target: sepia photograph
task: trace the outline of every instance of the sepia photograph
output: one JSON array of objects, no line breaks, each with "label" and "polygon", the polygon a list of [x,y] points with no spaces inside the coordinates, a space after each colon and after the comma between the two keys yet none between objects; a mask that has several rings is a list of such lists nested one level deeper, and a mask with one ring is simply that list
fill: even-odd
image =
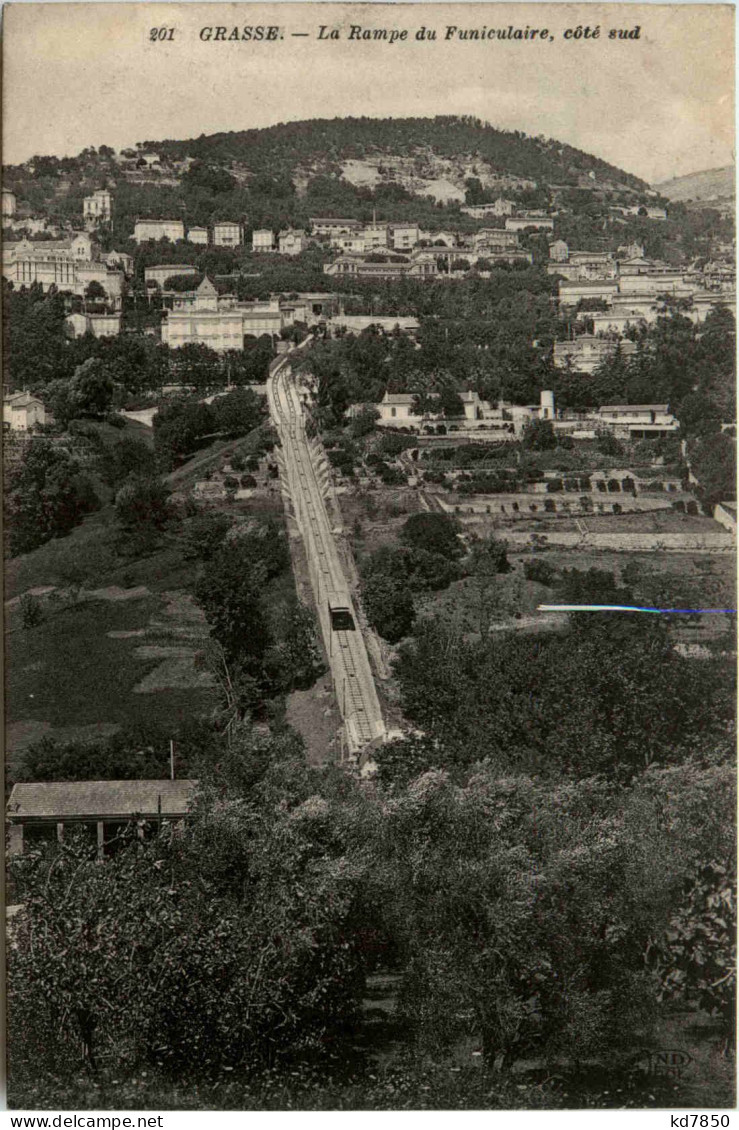
[{"label": "sepia photograph", "polygon": [[[17,1112],[127,1112],[123,1127],[182,1127],[186,1112],[569,1112],[663,1112],[661,1126],[728,1127],[736,1104],[736,311],[734,6],[708,3],[10,3],[2,7],[2,264],[6,1109]],[[16,1126],[112,1126],[54,1115],[10,1120]],[[667,1122],[676,1109],[700,1111],[701,1122]]]}]

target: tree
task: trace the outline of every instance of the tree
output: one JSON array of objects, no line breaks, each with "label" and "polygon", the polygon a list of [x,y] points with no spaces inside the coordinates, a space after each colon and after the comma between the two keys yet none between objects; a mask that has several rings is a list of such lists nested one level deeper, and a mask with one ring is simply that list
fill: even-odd
[{"label": "tree", "polygon": [[100,452],[99,461],[101,474],[106,484],[112,487],[118,487],[132,474],[148,477],[155,476],[156,460],[150,448],[142,441],[128,436],[124,436],[113,445],[104,447]]},{"label": "tree", "polygon": [[121,537],[129,550],[144,552],[156,545],[162,532],[174,516],[170,498],[170,492],[163,480],[154,475],[131,474],[117,492],[115,499],[115,515]]},{"label": "tree", "polygon": [[223,762],[247,791],[228,783],[222,770],[217,786],[203,792],[180,835],[166,824],[149,842],[139,842],[133,830],[119,841],[119,850],[101,866],[85,843],[70,834],[55,853],[28,853],[16,861],[14,880],[26,910],[17,931],[9,982],[14,1027],[13,1084],[32,1087],[33,1072],[78,1074],[85,1067],[105,1080],[108,1057],[115,1063],[115,1079],[150,1070],[172,1079],[195,1078],[203,1082],[231,1070],[250,1072],[318,1053],[353,1018],[363,984],[361,955],[352,932],[367,919],[358,894],[365,865],[345,873],[340,861],[350,849],[359,801],[346,808],[349,823],[338,837],[330,835],[330,803],[307,790],[299,768],[286,759],[279,742],[245,740]]},{"label": "tree", "polygon": [[477,593],[478,613],[478,630],[483,638],[489,633],[492,611],[499,599],[496,583],[497,574],[509,572],[511,567],[507,558],[507,544],[492,535],[474,542],[470,551],[467,568],[472,583]]},{"label": "tree", "polygon": [[81,472],[79,465],[67,450],[43,439],[37,439],[26,449],[21,458],[6,469],[6,487],[5,510],[11,556],[28,552],[52,538],[65,536],[88,514],[99,507],[99,501],[89,478]]},{"label": "tree", "polygon": [[440,554],[452,560],[457,559],[463,555],[464,549],[458,535],[460,527],[457,521],[449,515],[435,512],[420,512],[410,516],[403,525],[401,533],[402,541],[413,548]]},{"label": "tree", "polygon": [[651,963],[660,980],[662,996],[688,1005],[693,1004],[719,1020],[727,1047],[735,1038],[736,973],[736,927],[737,923],[735,878],[730,867],[731,853],[724,859],[707,861],[694,879],[686,883],[686,891],[682,902],[651,954]]},{"label": "tree", "polygon": [[215,429],[235,435],[242,435],[258,427],[265,417],[265,400],[250,388],[240,388],[224,396],[216,397],[211,404],[213,422]]},{"label": "tree", "polygon": [[556,447],[557,441],[552,422],[548,420],[533,419],[525,426],[522,437],[522,446],[524,450],[541,451],[551,450]]},{"label": "tree", "polygon": [[383,638],[392,644],[396,643],[410,632],[415,618],[415,611],[411,589],[403,577],[395,577],[383,572],[376,572],[365,578],[362,587],[362,601],[368,620]]},{"label": "tree", "polygon": [[[422,1051],[437,1057],[461,1039],[475,1038],[487,1065],[507,1072],[519,1058],[534,1055],[552,1063],[569,1054],[576,1039],[579,1056],[606,1058],[633,1051],[633,1028],[648,1029],[656,1008],[643,958],[650,930],[660,918],[635,911],[627,870],[632,848],[630,837],[613,830],[607,791],[595,782],[551,788],[521,777],[499,778],[494,771],[480,767],[464,788],[455,787],[443,771],[429,771],[412,784],[390,815],[389,843],[398,873],[393,919],[401,933],[406,957],[398,1007]],[[561,823],[562,805],[567,806],[568,822]]]},{"label": "tree", "polygon": [[203,437],[215,430],[214,419],[210,406],[195,400],[182,400],[161,408],[153,420],[155,451],[170,465],[181,460],[194,450]]},{"label": "tree", "polygon": [[100,282],[96,280],[92,280],[85,289],[85,297],[89,300],[96,301],[105,300],[107,296],[105,289]]},{"label": "tree", "polygon": [[283,613],[276,631],[278,641],[266,656],[266,667],[271,670],[274,682],[284,691],[309,688],[326,669],[317,636],[314,616],[306,606],[298,602],[288,606]]}]

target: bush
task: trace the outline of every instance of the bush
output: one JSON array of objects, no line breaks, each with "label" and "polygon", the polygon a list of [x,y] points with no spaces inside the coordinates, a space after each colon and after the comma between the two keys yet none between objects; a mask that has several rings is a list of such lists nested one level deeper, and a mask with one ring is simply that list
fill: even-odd
[{"label": "bush", "polygon": [[240,484],[243,489],[253,489],[257,487],[257,479],[252,475],[242,475],[240,479]]},{"label": "bush", "polygon": [[161,479],[150,476],[131,476],[117,493],[115,501],[115,516],[122,532],[133,535],[152,533],[163,530],[172,516],[169,490]]},{"label": "bush", "polygon": [[390,486],[398,486],[406,484],[406,476],[399,468],[388,465],[381,470],[380,474],[383,484]]},{"label": "bush", "polygon": [[383,638],[393,644],[398,642],[411,631],[415,618],[415,609],[411,590],[404,577],[392,576],[383,572],[376,572],[367,577],[362,586],[362,600],[368,620]]},{"label": "bush", "polygon": [[533,559],[524,563],[524,575],[526,580],[536,582],[551,587],[554,583],[556,575],[556,571],[550,563],[541,559]]},{"label": "bush", "polygon": [[20,605],[22,624],[23,628],[27,630],[37,626],[43,621],[43,611],[38,598],[26,592],[21,598]]},{"label": "bush", "polygon": [[432,553],[438,553],[452,560],[457,559],[463,555],[464,550],[458,536],[460,527],[456,520],[445,514],[433,512],[425,512],[411,515],[404,524],[401,535],[402,541],[413,548],[425,550]]},{"label": "bush", "polygon": [[233,525],[232,519],[224,514],[210,511],[197,514],[185,523],[184,534],[184,556],[188,559],[210,560],[222,544],[228,531]]},{"label": "bush", "polygon": [[599,430],[596,435],[596,450],[602,454],[609,456],[621,456],[624,452],[623,446],[609,430]]}]

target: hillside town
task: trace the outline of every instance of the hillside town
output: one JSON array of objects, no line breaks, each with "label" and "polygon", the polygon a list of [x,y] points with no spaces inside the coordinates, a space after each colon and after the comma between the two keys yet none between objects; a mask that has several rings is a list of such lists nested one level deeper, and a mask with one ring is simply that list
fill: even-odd
[{"label": "hillside town", "polygon": [[[635,176],[574,148],[464,119],[360,119],[86,150],[74,158],[37,157],[5,170],[3,225],[6,709],[12,1101],[21,1106],[301,1109],[434,1109],[704,1105],[731,1100],[736,904],[732,885],[736,531],[735,242],[731,214],[693,199],[674,201]],[[654,1075],[655,1056],[690,1039],[696,1074]]]}]

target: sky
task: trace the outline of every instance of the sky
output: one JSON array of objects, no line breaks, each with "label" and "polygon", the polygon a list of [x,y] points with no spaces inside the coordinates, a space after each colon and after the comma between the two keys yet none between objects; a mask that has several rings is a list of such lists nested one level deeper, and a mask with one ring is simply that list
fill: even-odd
[{"label": "sky", "polygon": [[[284,121],[351,116],[394,117],[452,114],[479,116],[496,127],[555,138],[581,148],[651,182],[734,163],[734,12],[730,5],[470,4],[224,4],[12,3],[4,7],[3,80],[3,161],[15,165],[35,155],[76,155],[82,148],[107,144],[118,150],[139,142],[261,127]],[[470,41],[446,37],[448,28],[548,29],[547,39]],[[202,28],[279,27],[275,42],[202,40]],[[349,39],[351,25],[366,29],[406,30],[407,39],[394,42]],[[601,28],[598,39],[564,37],[579,27]],[[151,42],[151,29],[173,29],[173,39]],[[609,39],[608,32],[638,29],[638,39]],[[437,41],[417,40],[420,27],[436,29]],[[320,25],[338,30],[340,39],[319,39]]]}]

